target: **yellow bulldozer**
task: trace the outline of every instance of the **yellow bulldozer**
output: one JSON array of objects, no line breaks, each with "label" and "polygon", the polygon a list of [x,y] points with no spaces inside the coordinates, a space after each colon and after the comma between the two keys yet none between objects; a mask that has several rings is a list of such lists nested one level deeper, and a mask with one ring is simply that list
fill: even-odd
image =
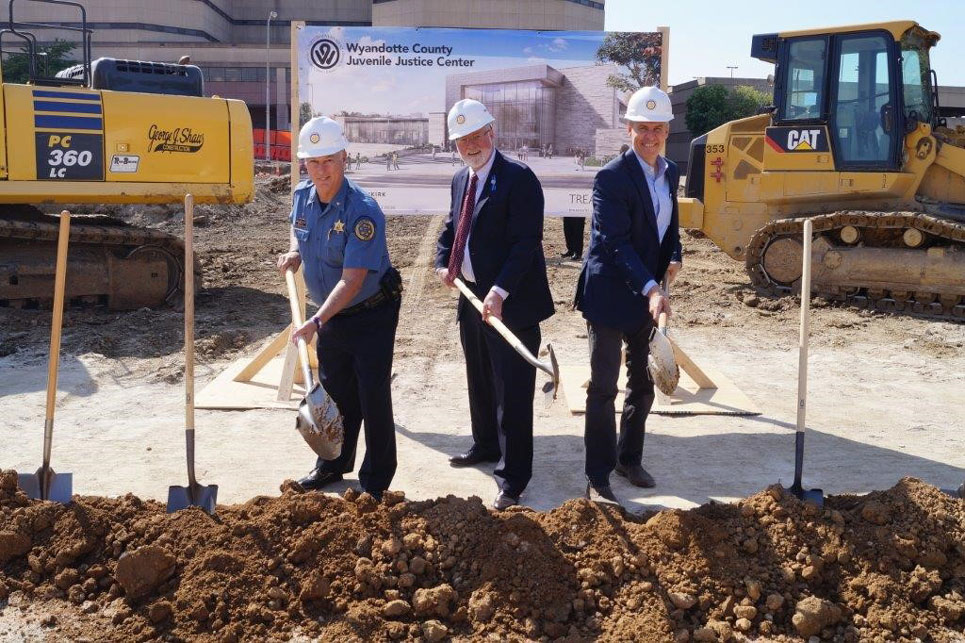
[{"label": "yellow bulldozer", "polygon": [[[203,96],[202,75],[197,66],[101,58],[91,61],[91,35],[83,5],[55,0],[28,0],[79,10],[79,20],[55,24],[18,22],[14,13],[23,0],[11,0],[8,27],[0,32],[0,51],[15,42],[27,56],[29,83],[4,83],[0,95],[0,306],[39,307],[52,297],[57,223],[36,206],[57,210],[52,204],[177,204],[190,192],[197,203],[243,203],[253,195],[253,147],[250,115],[244,102]],[[97,215],[72,220],[66,298],[119,310],[158,306],[176,299],[183,282],[183,244],[179,238],[156,230],[135,228],[115,219]],[[52,76],[44,67],[33,29],[54,28],[77,33],[83,61]]]},{"label": "yellow bulldozer", "polygon": [[929,52],[941,37],[912,21],[892,22],[754,35],[751,56],[775,64],[774,103],[765,113],[725,124],[695,139],[691,145],[685,195],[680,204],[680,225],[701,230],[732,258],[744,261],[754,287],[777,297],[800,288],[803,220],[813,220],[812,291],[825,298],[886,311],[901,311],[965,320],[965,130],[949,128],[939,109],[936,74],[930,69]]}]

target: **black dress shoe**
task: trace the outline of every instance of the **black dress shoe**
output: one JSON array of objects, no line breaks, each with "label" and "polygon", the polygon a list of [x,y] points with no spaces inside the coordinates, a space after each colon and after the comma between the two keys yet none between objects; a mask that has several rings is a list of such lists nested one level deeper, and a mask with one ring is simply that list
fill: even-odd
[{"label": "black dress shoe", "polygon": [[612,490],[611,485],[594,485],[588,482],[585,493],[585,497],[592,502],[622,506],[620,502]]},{"label": "black dress shoe", "polygon": [[449,460],[450,465],[454,467],[465,467],[484,462],[498,462],[500,458],[499,454],[492,455],[488,455],[471,448],[468,452],[450,457]]},{"label": "black dress shoe", "polygon": [[573,256],[573,254],[571,251],[567,250],[567,251],[560,254],[560,257],[564,259],[569,258]]},{"label": "black dress shoe", "polygon": [[627,478],[632,485],[643,488],[653,488],[655,485],[655,479],[639,464],[629,465],[623,465],[618,463],[614,469],[617,474]]},{"label": "black dress shoe", "polygon": [[381,503],[383,498],[383,492],[379,491],[367,490],[360,488],[358,493],[367,493],[374,498],[377,502]]},{"label": "black dress shoe", "polygon": [[341,481],[344,477],[339,473],[322,471],[318,467],[302,479],[298,480],[298,484],[307,490],[316,490],[321,489],[330,484],[336,482]]}]

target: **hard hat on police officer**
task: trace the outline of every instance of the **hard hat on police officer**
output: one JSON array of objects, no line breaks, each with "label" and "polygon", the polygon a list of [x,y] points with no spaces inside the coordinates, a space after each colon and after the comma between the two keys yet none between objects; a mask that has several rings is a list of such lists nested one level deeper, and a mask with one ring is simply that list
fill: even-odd
[{"label": "hard hat on police officer", "polygon": [[341,126],[335,121],[326,117],[315,117],[308,121],[300,130],[297,153],[297,158],[302,159],[327,156],[346,149],[349,143],[344,137]]},{"label": "hard hat on police officer", "polygon": [[638,89],[629,99],[625,116],[625,120],[633,122],[670,122],[673,118],[673,111],[669,96],[659,88],[650,86]]},{"label": "hard hat on police officer", "polygon": [[449,132],[449,140],[454,141],[478,130],[493,122],[494,118],[485,106],[481,102],[471,99],[464,99],[455,103],[449,112],[447,120]]}]

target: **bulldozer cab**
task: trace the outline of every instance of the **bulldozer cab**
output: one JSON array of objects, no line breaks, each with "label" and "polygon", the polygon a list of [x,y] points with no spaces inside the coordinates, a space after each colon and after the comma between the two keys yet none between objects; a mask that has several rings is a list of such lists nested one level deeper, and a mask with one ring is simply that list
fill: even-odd
[{"label": "bulldozer cab", "polygon": [[[772,169],[804,169],[848,171],[896,171],[901,169],[902,147],[905,133],[914,130],[920,122],[932,124],[936,95],[927,52],[939,35],[924,30],[912,21],[821,31],[755,35],[752,44],[752,56],[776,64],[773,122],[767,129],[767,144],[779,155],[806,154],[799,162],[779,163]],[[822,153],[831,157],[810,167]]]}]

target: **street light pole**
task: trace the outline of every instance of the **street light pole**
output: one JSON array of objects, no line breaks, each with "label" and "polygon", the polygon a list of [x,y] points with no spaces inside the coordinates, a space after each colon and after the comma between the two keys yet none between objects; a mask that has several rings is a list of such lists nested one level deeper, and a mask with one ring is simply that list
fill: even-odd
[{"label": "street light pole", "polygon": [[266,103],[265,107],[266,111],[265,130],[263,138],[263,142],[265,147],[265,160],[271,160],[270,149],[270,133],[271,129],[270,124],[271,107],[270,94],[271,81],[270,80],[270,24],[271,20],[277,18],[278,14],[273,9],[268,15],[266,23]]},{"label": "street light pole", "polygon": [[738,66],[734,65],[736,66],[727,66],[727,67],[730,71],[730,78],[733,78],[734,70],[738,68]]}]

